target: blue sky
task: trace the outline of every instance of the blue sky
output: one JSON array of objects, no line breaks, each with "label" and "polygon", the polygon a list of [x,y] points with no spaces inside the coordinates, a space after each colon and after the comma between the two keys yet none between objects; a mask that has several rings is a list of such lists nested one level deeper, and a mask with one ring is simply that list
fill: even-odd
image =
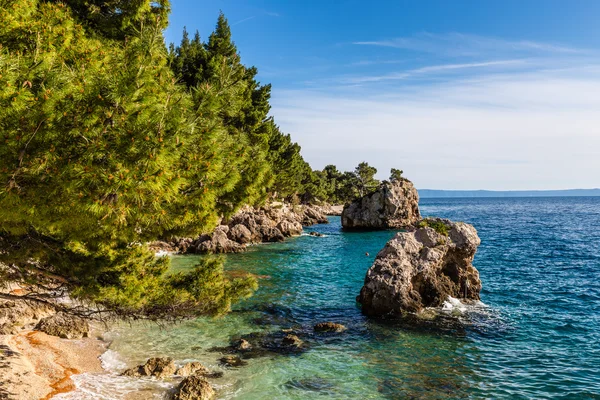
[{"label": "blue sky", "polygon": [[174,0],[166,41],[178,43],[184,26],[206,39],[214,27],[220,9],[226,14],[244,63],[258,67],[260,81],[273,83],[273,114],[277,122],[301,144],[303,155],[315,169],[331,163],[347,171],[364,159],[379,169],[381,179],[386,177],[391,167],[401,168],[419,188],[456,189],[552,189],[600,187],[600,30],[598,1],[388,1],[376,2],[354,1],[220,1]]}]

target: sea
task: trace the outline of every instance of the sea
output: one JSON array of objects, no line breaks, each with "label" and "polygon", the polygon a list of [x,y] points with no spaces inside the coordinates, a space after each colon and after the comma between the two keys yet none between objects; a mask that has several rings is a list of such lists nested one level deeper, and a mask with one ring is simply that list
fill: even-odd
[{"label": "sea", "polygon": [[[338,217],[330,217],[330,223],[305,228],[305,234],[282,243],[256,245],[244,253],[224,256],[226,269],[248,272],[259,276],[260,287],[254,296],[234,306],[232,313],[220,318],[202,318],[164,327],[146,322],[114,326],[103,338],[111,343],[101,359],[108,373],[74,375],[77,390],[54,398],[60,399],[162,399],[178,382],[121,377],[117,374],[154,356],[172,356],[178,364],[198,360],[211,369],[224,372],[224,377],[211,380],[220,399],[600,399],[600,197],[550,197],[546,198],[474,198],[422,199],[420,206],[423,216],[437,216],[474,224],[482,241],[474,260],[482,281],[481,303],[468,306],[450,300],[440,312],[445,318],[434,320],[383,321],[364,317],[356,300],[367,271],[379,250],[396,234],[392,231],[343,232]],[[273,335],[289,328],[301,332],[308,350],[297,354],[270,353],[248,360],[245,366],[230,369],[219,365],[219,348],[244,335]],[[314,323],[329,321],[344,324],[348,329],[340,334],[317,334],[312,331]],[[199,256],[173,256],[173,267],[179,271],[195,267]],[[309,235],[313,230],[324,235],[319,237]]]}]

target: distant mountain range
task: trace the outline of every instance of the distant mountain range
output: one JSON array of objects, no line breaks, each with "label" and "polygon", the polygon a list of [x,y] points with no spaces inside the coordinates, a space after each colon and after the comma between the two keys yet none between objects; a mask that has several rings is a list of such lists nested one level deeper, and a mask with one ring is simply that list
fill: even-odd
[{"label": "distant mountain range", "polygon": [[511,191],[472,190],[444,190],[422,189],[418,190],[420,198],[454,198],[477,197],[559,197],[582,196],[600,196],[600,188],[596,188],[594,189],[581,189],[559,190],[533,190]]}]

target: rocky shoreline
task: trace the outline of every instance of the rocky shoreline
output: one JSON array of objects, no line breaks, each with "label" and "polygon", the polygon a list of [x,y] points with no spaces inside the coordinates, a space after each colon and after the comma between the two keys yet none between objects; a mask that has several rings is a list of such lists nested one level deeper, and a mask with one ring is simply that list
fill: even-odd
[{"label": "rocky shoreline", "polygon": [[149,244],[154,251],[162,253],[195,254],[207,254],[236,253],[245,251],[249,244],[281,242],[287,238],[302,235],[303,227],[318,224],[328,223],[327,215],[341,215],[342,207],[327,205],[292,205],[284,203],[273,203],[259,208],[247,207],[243,208],[230,218],[222,221],[211,233],[203,234],[196,238],[174,238],[169,240],[153,242]]}]

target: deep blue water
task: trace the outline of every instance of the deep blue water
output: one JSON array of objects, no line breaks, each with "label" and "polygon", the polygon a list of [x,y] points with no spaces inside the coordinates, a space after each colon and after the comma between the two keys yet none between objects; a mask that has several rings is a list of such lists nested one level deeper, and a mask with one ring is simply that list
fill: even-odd
[{"label": "deep blue water", "polygon": [[[273,356],[249,360],[248,366],[228,371],[218,387],[219,398],[254,399],[295,399],[318,398],[353,399],[500,399],[600,399],[600,197],[584,198],[422,199],[421,209],[423,216],[439,216],[475,224],[482,241],[474,261],[483,281],[482,300],[485,305],[463,314],[443,325],[381,322],[364,318],[355,301],[365,275],[375,256],[395,232],[346,233],[340,230],[339,217],[332,217],[330,225],[319,225],[306,229],[325,233],[325,237],[302,236],[280,244],[260,245],[245,253],[227,256],[226,268],[243,270],[262,276],[259,290],[254,297],[236,306],[234,313],[217,320],[199,319],[166,330],[148,326],[117,332],[112,347],[132,365],[152,355],[170,355],[179,360],[197,359],[217,369],[217,355],[207,350],[210,346],[225,345],[236,335],[254,332],[271,332],[291,327],[308,333],[315,322],[336,320],[350,328],[342,335],[322,336],[306,333],[310,350],[298,356]],[[174,258],[177,268],[189,268],[198,259],[188,256]]]}]

